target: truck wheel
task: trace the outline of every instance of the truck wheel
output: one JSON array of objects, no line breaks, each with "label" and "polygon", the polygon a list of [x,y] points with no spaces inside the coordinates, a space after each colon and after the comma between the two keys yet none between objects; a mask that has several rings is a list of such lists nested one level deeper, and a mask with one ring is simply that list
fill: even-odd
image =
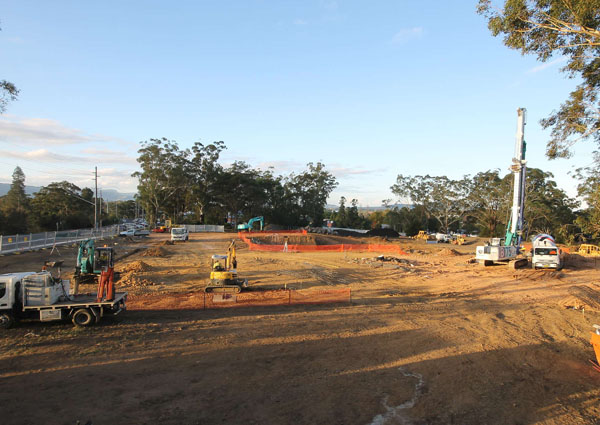
[{"label": "truck wheel", "polygon": [[14,318],[11,313],[6,312],[2,312],[1,314],[0,312],[0,328],[4,329],[8,329],[13,326],[15,322]]},{"label": "truck wheel", "polygon": [[88,309],[78,309],[73,315],[72,320],[73,324],[77,326],[84,327],[93,325],[96,321],[95,317],[92,312]]}]

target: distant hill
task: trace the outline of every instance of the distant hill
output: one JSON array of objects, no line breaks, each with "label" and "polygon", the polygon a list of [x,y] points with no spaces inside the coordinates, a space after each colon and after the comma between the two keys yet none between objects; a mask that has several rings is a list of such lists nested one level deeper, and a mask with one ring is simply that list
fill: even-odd
[{"label": "distant hill", "polygon": [[[117,201],[122,201],[135,199],[134,198],[135,193],[121,193],[116,190],[112,189],[102,189],[102,196],[105,200],[110,202]],[[0,196],[3,196],[7,194],[9,190],[11,185],[7,183],[0,183]],[[28,195],[32,195],[33,194],[40,190],[40,187],[34,186],[26,186],[25,190]],[[98,196],[100,197],[100,192]]]},{"label": "distant hill", "polygon": [[[7,194],[10,188],[11,184],[7,183],[0,183],[0,196],[3,196]],[[34,186],[25,186],[25,190],[26,194],[31,195],[38,191],[39,191],[40,187]]]}]

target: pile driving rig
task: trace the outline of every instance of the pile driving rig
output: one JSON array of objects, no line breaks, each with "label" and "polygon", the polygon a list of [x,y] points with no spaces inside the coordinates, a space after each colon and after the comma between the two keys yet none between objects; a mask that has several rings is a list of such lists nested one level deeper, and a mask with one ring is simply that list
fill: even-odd
[{"label": "pile driving rig", "polygon": [[526,258],[517,258],[519,254],[522,237],[525,195],[526,171],[526,162],[525,158],[526,148],[526,143],[524,139],[524,128],[526,124],[526,108],[520,108],[517,110],[518,116],[518,122],[515,148],[515,152],[510,169],[512,171],[514,179],[513,190],[513,201],[511,215],[504,240],[496,239],[484,246],[478,246],[476,249],[476,260],[486,266],[488,266],[498,262],[507,263],[513,268],[517,268],[526,266],[528,262]]}]

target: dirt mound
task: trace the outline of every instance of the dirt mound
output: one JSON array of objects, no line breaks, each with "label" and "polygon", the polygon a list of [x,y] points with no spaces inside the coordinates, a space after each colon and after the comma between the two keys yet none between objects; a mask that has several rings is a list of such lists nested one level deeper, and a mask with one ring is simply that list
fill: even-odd
[{"label": "dirt mound", "polygon": [[166,254],[165,250],[161,247],[157,246],[153,248],[150,248],[140,254],[141,256],[146,257],[162,257],[166,256]]},{"label": "dirt mound", "polygon": [[122,273],[135,272],[142,272],[150,270],[152,268],[148,264],[140,260],[139,261],[135,261],[131,263],[127,264],[123,267]]},{"label": "dirt mound", "polygon": [[600,312],[600,289],[594,289],[588,286],[583,285],[581,286],[571,286],[568,290],[569,296],[560,301],[560,305],[566,308],[579,309],[587,309],[593,311]]},{"label": "dirt mound", "polygon": [[174,245],[174,241],[170,240],[166,240],[162,242],[159,245],[161,246]]},{"label": "dirt mound", "polygon": [[152,286],[157,285],[150,280],[141,277],[136,275],[137,271],[130,271],[122,275],[119,280],[119,287],[141,287]]},{"label": "dirt mound", "polygon": [[386,237],[396,238],[399,237],[399,233],[392,229],[388,228],[381,228],[379,229],[372,229],[367,232],[367,235],[371,236]]},{"label": "dirt mound", "polygon": [[462,255],[462,254],[455,250],[450,248],[446,248],[441,250],[437,253],[437,255],[444,256],[458,256]]}]

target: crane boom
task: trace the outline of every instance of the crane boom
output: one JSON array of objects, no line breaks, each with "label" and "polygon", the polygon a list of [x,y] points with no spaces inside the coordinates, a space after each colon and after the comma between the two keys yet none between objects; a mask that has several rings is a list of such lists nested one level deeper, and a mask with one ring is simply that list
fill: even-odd
[{"label": "crane boom", "polygon": [[514,156],[512,160],[511,170],[514,178],[513,187],[513,199],[510,222],[507,228],[505,239],[505,246],[509,246],[520,245],[522,233],[525,196],[526,162],[525,158],[526,148],[526,143],[524,139],[524,128],[526,124],[526,108],[518,108],[518,121]]}]

